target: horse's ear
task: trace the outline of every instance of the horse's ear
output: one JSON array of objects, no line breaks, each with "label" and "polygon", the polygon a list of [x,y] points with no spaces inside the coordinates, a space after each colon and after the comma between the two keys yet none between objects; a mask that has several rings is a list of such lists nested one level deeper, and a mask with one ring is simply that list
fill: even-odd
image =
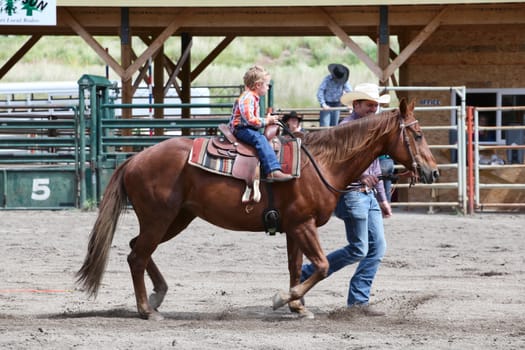
[{"label": "horse's ear", "polygon": [[407,111],[408,108],[406,99],[404,98],[403,97],[400,101],[399,108],[401,115],[404,116],[406,115]]},{"label": "horse's ear", "polygon": [[412,100],[408,106],[408,110],[410,111],[414,111],[416,102],[415,99],[412,99]]},{"label": "horse's ear", "polygon": [[408,112],[412,112],[414,110],[415,106],[415,100],[412,100],[409,104],[405,98],[402,98],[400,101],[399,110],[400,108],[401,115],[406,116]]}]

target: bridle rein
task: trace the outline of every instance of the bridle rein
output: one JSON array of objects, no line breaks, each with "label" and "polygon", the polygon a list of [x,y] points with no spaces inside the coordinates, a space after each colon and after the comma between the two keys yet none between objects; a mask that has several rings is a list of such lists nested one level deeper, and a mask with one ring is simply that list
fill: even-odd
[{"label": "bridle rein", "polygon": [[416,159],[417,154],[418,156],[418,149],[417,146],[415,154],[412,149],[408,135],[406,131],[407,127],[414,135],[415,141],[419,140],[422,136],[415,131],[410,128],[409,127],[413,125],[418,124],[418,120],[415,120],[407,124],[402,121],[400,122],[401,136],[409,154],[412,162],[411,177],[410,187],[414,185],[418,181],[419,177],[417,169],[418,169],[418,165]]}]

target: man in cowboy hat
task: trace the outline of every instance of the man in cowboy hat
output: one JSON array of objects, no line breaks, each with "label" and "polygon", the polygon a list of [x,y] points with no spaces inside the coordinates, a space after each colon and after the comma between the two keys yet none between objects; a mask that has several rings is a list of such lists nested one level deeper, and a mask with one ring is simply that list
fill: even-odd
[{"label": "man in cowboy hat", "polygon": [[339,122],[340,110],[334,110],[331,108],[342,106],[340,100],[341,97],[344,93],[349,92],[353,89],[348,82],[349,74],[349,69],[345,66],[341,64],[334,64],[329,64],[328,69],[330,74],[325,77],[319,87],[317,93],[317,98],[322,109],[320,112],[320,126],[336,126]]},{"label": "man in cowboy hat", "polygon": [[[379,87],[375,84],[366,83],[357,85],[354,92],[345,95],[341,98],[342,104],[349,105],[355,103],[358,101],[372,101],[372,109],[368,108],[363,109],[368,103],[359,103],[357,108],[362,110],[358,113],[353,114],[345,119],[346,120],[358,119],[362,116],[368,115],[377,111],[377,107],[373,105],[388,103],[390,102],[390,95],[379,95]],[[381,169],[381,175],[386,176],[382,181],[384,186],[387,199],[390,203],[391,197],[391,188],[392,182],[389,178],[394,174],[394,161],[387,155],[383,155],[379,157],[379,161]]]},{"label": "man in cowboy hat", "polygon": [[[386,94],[382,95],[379,94],[379,89],[378,85],[371,83],[362,83],[355,87],[354,91],[344,94],[341,98],[341,103],[345,105],[350,105],[354,102],[370,101],[375,102],[375,109],[373,112],[374,114],[377,110],[378,104],[386,104],[390,102],[390,95]],[[356,119],[365,116],[373,111],[367,110],[369,111],[363,111],[365,114],[354,119]]]},{"label": "man in cowboy hat", "polygon": [[[386,243],[384,235],[383,216],[389,218],[392,214],[390,205],[387,199],[383,185],[379,178],[381,171],[378,158],[348,187],[349,191],[340,197],[335,210],[335,215],[344,221],[348,245],[334,251],[327,255],[329,263],[328,276],[348,265],[359,262],[354,274],[350,280],[347,301],[348,311],[365,316],[383,316],[385,313],[369,305],[371,286],[386,250]],[[342,104],[352,104],[353,110],[350,116],[344,119],[341,124],[376,113],[380,103],[387,103],[391,100],[389,95],[380,96],[378,86],[374,84],[361,84],[356,86],[355,90],[342,96],[341,100]],[[310,277],[314,270],[313,264],[305,264],[302,268],[301,282]]]}]

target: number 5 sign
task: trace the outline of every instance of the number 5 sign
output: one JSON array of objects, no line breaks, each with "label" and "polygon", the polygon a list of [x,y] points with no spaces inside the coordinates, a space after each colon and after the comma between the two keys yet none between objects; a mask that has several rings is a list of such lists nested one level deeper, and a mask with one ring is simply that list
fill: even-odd
[{"label": "number 5 sign", "polygon": [[35,178],[33,180],[31,198],[33,200],[43,201],[48,199],[50,197],[51,193],[49,186],[50,181],[49,178]]},{"label": "number 5 sign", "polygon": [[[7,176],[2,177],[0,172],[0,198],[4,197],[4,208],[19,208],[23,209],[32,208],[40,208],[53,209],[76,207],[79,190],[78,176],[75,169],[52,169],[42,168],[34,169],[9,169],[3,173]],[[3,188],[6,193],[1,193]]]}]

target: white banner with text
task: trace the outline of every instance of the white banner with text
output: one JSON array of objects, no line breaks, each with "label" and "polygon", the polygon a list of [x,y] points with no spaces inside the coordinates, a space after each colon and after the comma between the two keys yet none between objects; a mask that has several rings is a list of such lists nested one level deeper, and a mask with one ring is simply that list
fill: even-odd
[{"label": "white banner with text", "polygon": [[33,25],[44,26],[52,26],[56,25],[56,0],[0,0],[0,25],[25,25],[29,26]]}]

